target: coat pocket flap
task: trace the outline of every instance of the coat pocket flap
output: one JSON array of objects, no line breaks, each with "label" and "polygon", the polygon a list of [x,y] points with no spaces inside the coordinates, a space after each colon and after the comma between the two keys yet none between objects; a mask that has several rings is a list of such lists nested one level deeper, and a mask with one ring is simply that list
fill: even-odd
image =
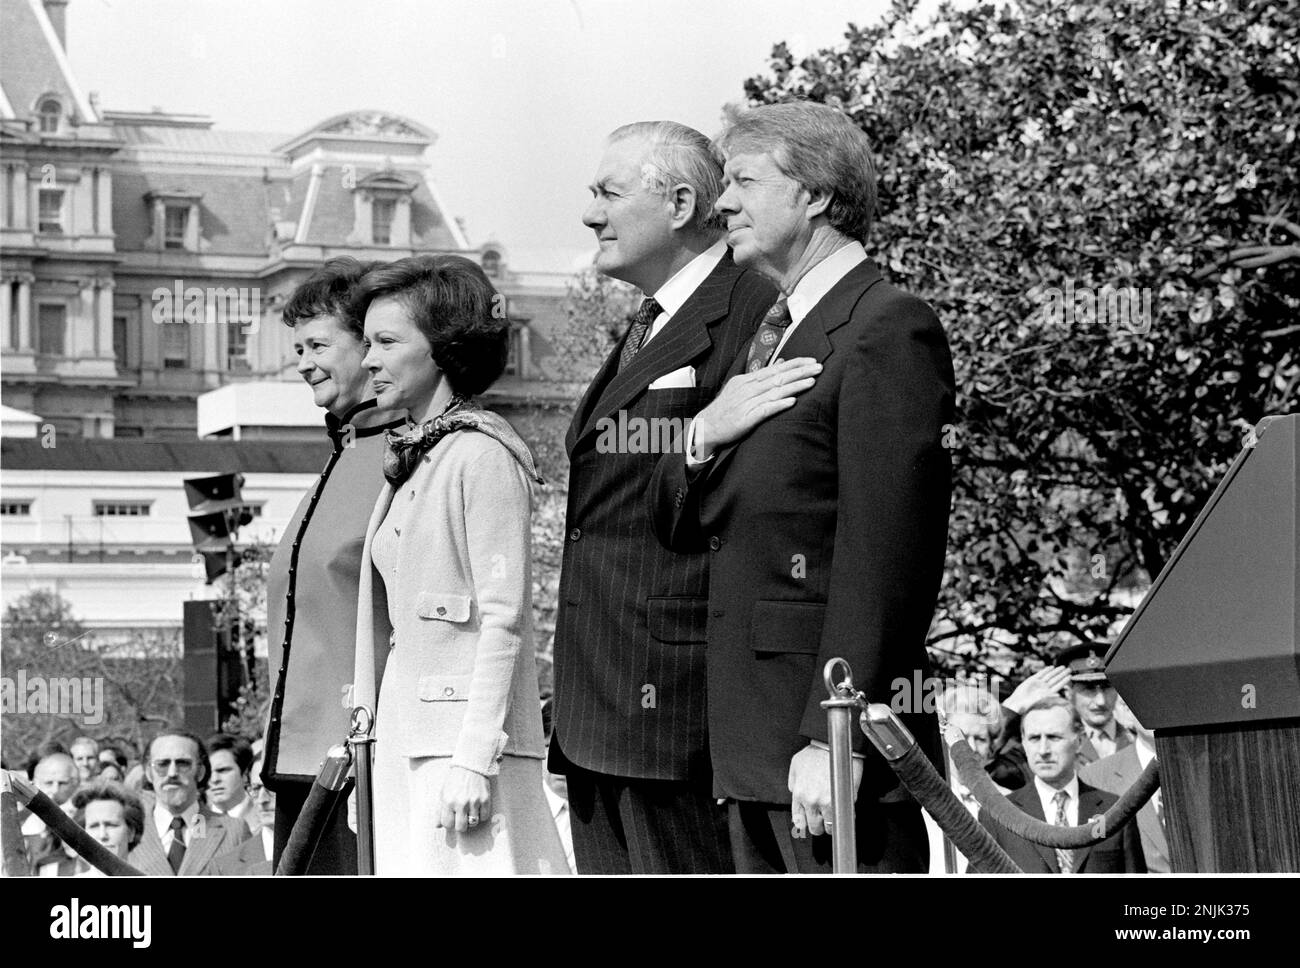
[{"label": "coat pocket flap", "polygon": [[648,597],[647,602],[647,625],[651,636],[658,641],[677,644],[706,642],[707,599],[688,597]]},{"label": "coat pocket flap", "polygon": [[471,681],[471,675],[428,675],[418,679],[418,696],[421,701],[430,702],[447,702],[468,701]]},{"label": "coat pocket flap", "polygon": [[755,602],[751,627],[752,648],[757,653],[818,654],[826,605],[818,602],[768,601]]},{"label": "coat pocket flap", "polygon": [[469,620],[471,612],[471,598],[467,595],[427,592],[421,592],[418,596],[416,606],[417,615],[422,618],[455,622],[465,622]]}]

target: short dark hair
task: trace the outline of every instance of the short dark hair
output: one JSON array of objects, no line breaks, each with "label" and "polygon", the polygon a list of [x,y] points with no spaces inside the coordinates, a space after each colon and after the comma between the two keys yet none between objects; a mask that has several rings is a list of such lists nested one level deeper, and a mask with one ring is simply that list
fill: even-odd
[{"label": "short dark hair", "polygon": [[282,310],[282,321],[291,328],[303,321],[327,315],[334,316],[344,328],[359,340],[364,338],[362,318],[352,311],[353,291],[365,274],[382,263],[366,262],[345,256],[329,259],[297,286]]},{"label": "short dark hair", "polygon": [[499,307],[503,302],[481,267],[467,258],[451,255],[419,255],[380,265],[368,272],[356,290],[352,314],[363,320],[370,305],[379,298],[395,298],[409,313],[413,322],[428,340],[434,362],[443,371],[455,392],[467,397],[485,391],[505,370],[509,341],[509,321]]},{"label": "short dark hair", "polygon": [[207,751],[210,759],[217,751],[227,750],[232,753],[237,767],[241,775],[247,776],[253,764],[254,757],[250,743],[242,737],[224,733],[216,733],[207,740]]},{"label": "short dark hair", "polygon": [[160,731],[151,739],[146,748],[144,757],[145,775],[149,777],[149,772],[152,767],[152,745],[157,739],[168,736],[185,738],[193,742],[197,749],[199,772],[197,782],[197,787],[201,794],[206,790],[211,773],[210,761],[204,743],[195,733],[182,729],[170,729]]},{"label": "short dark hair", "polygon": [[112,781],[97,781],[79,789],[74,795],[71,802],[75,810],[75,821],[84,828],[85,820],[85,808],[89,803],[103,800],[114,801],[123,804],[124,819],[131,832],[127,849],[133,849],[141,841],[144,830],[144,814],[141,802],[138,798],[119,783]]}]

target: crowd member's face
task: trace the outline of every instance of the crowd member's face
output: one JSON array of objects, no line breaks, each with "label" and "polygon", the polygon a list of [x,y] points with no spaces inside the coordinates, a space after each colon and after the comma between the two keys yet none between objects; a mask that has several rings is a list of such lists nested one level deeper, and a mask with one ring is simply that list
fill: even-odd
[{"label": "crowd member's face", "polygon": [[34,773],[34,782],[37,788],[55,803],[61,805],[69,800],[79,784],[79,774],[76,765],[71,757],[62,754],[47,757],[38,764]]},{"label": "crowd member's face", "polygon": [[251,773],[250,794],[254,799],[262,825],[273,829],[275,822],[275,792],[264,786],[260,778],[262,765],[260,761],[255,764]]},{"label": "crowd member's face", "polygon": [[724,166],[724,190],[715,207],[726,219],[728,244],[738,265],[755,270],[774,280],[783,279],[808,246],[812,232],[808,209],[811,197],[807,190],[781,171],[772,155],[766,151],[731,155]]},{"label": "crowd member's face", "polygon": [[332,314],[299,321],[294,327],[293,344],[299,359],[297,371],[312,388],[314,403],[340,418],[365,398],[369,375],[362,363],[365,353],[363,343]]},{"label": "crowd member's face", "polygon": [[1030,769],[1048,785],[1063,786],[1073,775],[1079,742],[1079,738],[1073,727],[1069,709],[1059,707],[1041,710],[1031,710],[1022,719],[1022,741]]},{"label": "crowd member's face", "polygon": [[599,164],[590,189],[593,197],[581,220],[596,234],[599,248],[595,265],[602,274],[634,284],[646,291],[655,290],[673,255],[673,207],[669,197],[643,184],[642,169],[648,159],[648,144],[645,138],[633,137],[619,140],[608,146]]},{"label": "crowd member's face", "polygon": [[78,770],[80,780],[84,782],[96,776],[98,749],[96,744],[92,742],[80,742],[73,745],[71,752],[75,764]]},{"label": "crowd member's face", "polygon": [[370,372],[379,408],[409,411],[414,419],[421,420],[432,401],[442,374],[432,359],[429,341],[413,321],[408,311],[395,297],[384,297],[371,302],[365,318],[365,335],[369,345],[363,362]]},{"label": "crowd member's face", "polygon": [[218,750],[210,755],[211,775],[208,782],[208,794],[210,802],[224,812],[237,805],[244,799],[245,793],[244,779],[238,768],[233,752],[229,750]]},{"label": "crowd member's face", "polygon": [[1078,682],[1072,684],[1073,701],[1084,723],[1095,728],[1102,728],[1111,720],[1117,696],[1116,691],[1106,682]]},{"label": "crowd member's face", "polygon": [[969,713],[958,713],[949,717],[949,722],[953,723],[963,734],[972,751],[978,756],[982,765],[987,765],[991,760],[991,737],[988,723],[980,717]]},{"label": "crowd member's face", "polygon": [[180,814],[198,800],[201,765],[197,746],[189,737],[164,735],[157,738],[151,746],[148,767],[150,778],[159,803],[174,814]]},{"label": "crowd member's face", "polygon": [[117,800],[94,800],[86,804],[84,826],[90,836],[120,858],[125,859],[129,852],[130,829],[125,819],[125,807]]}]

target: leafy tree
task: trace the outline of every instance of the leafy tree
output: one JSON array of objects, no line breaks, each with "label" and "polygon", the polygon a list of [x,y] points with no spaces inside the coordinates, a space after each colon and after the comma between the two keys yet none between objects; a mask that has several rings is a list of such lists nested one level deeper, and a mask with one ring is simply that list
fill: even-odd
[{"label": "leafy tree", "polygon": [[960,416],[944,437],[954,457],[955,491],[946,576],[930,641],[947,665],[1018,662],[1081,641],[1103,643],[1116,631],[1180,539],[1253,425],[1266,415],[1296,410],[1300,369],[1297,125],[1300,114],[1300,4],[1199,0],[1062,4],[1045,0],[959,10],[948,4],[923,23],[910,3],[898,0],[879,26],[848,26],[844,44],[797,62],[783,43],[773,50],[770,74],[745,82],[750,104],[805,98],[838,106],[870,135],[880,163],[881,218],[868,245],[896,283],[930,301],[947,327],[956,366]]}]

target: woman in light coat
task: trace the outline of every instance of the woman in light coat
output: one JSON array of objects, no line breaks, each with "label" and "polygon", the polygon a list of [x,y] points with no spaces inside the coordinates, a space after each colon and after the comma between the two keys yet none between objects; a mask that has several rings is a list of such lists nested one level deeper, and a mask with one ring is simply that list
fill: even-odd
[{"label": "woman in light coat", "polygon": [[[537,477],[529,451],[506,421],[471,402],[504,371],[509,328],[491,284],[477,264],[456,256],[418,256],[377,267],[358,288],[358,311],[364,315],[368,368],[380,408],[410,412],[406,431],[390,431],[383,469],[388,483],[380,493],[365,539],[358,604],[355,702],[374,706],[374,668],[384,666],[377,704],[374,785],[375,871],[380,874],[509,873],[567,873],[567,865],[543,788],[544,747],[532,634],[530,525],[532,486]],[[390,642],[374,642],[375,583],[383,581],[393,633]],[[390,650],[385,663],[377,663],[376,650]]]}]

